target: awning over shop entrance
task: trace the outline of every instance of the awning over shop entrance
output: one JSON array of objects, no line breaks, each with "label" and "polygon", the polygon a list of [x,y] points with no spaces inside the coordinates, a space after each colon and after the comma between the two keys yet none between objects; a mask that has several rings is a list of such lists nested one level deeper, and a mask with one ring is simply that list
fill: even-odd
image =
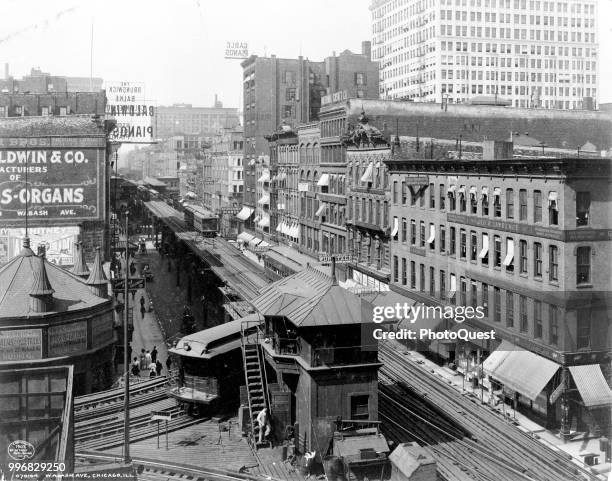
[{"label": "awning over shop entrance", "polygon": [[252,209],[248,207],[244,206],[241,210],[236,216],[238,219],[243,220],[243,221],[248,219],[251,215],[253,213],[253,209]]},{"label": "awning over shop entrance", "polygon": [[[555,374],[559,370],[560,366],[554,362],[510,343],[507,343],[507,356],[504,357],[491,374],[493,377],[501,382],[510,389],[519,393],[534,401],[540,393]],[[496,352],[503,352],[498,349]]]},{"label": "awning over shop entrance", "polygon": [[599,365],[594,363],[593,365],[574,366],[570,366],[569,369],[578,390],[584,403],[587,408],[595,408],[606,407],[612,405],[612,391],[608,385]]},{"label": "awning over shop entrance", "polygon": [[246,232],[243,232],[237,236],[237,240],[240,242],[248,243],[249,241],[253,239],[254,236]]}]

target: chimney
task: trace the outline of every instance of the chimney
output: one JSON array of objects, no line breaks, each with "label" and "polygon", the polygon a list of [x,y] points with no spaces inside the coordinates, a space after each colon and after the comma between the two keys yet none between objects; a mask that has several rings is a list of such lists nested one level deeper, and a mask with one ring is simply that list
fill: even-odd
[{"label": "chimney", "polygon": [[508,141],[488,140],[483,142],[483,160],[508,160],[513,158],[513,141]]},{"label": "chimney", "polygon": [[332,256],[331,261],[331,271],[332,285],[338,285],[337,279],[336,276],[336,260],[335,256]]},{"label": "chimney", "polygon": [[362,49],[362,55],[366,56],[369,59],[367,60],[371,60],[371,42],[369,41],[363,41],[361,45],[362,46],[361,51]]},{"label": "chimney", "polygon": [[9,64],[7,61],[4,66],[4,77],[7,81],[9,78]]}]

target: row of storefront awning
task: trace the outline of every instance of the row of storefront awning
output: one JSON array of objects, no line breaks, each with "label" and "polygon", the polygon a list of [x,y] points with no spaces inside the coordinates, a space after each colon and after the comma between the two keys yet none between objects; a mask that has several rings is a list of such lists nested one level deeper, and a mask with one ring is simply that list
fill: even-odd
[{"label": "row of storefront awning", "polygon": [[241,232],[237,237],[237,241],[247,245],[251,248],[264,248],[271,247],[269,243],[253,235],[246,232]]},{"label": "row of storefront awning", "polygon": [[281,233],[289,237],[298,238],[299,234],[299,224],[295,223],[288,223],[284,221],[277,225],[276,231]]}]

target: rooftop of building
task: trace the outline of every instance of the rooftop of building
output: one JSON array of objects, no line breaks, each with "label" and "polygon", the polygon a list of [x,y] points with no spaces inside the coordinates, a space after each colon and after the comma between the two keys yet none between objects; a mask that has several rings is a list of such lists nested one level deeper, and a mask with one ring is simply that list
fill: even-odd
[{"label": "rooftop of building", "polygon": [[105,137],[105,129],[104,122],[101,117],[89,115],[71,115],[69,116],[48,116],[8,117],[0,118],[0,138],[21,137],[64,136],[94,136]]},{"label": "rooftop of building", "polygon": [[359,324],[370,322],[372,318],[371,305],[354,294],[339,286],[333,277],[318,269],[310,266],[298,273],[279,280],[263,288],[259,296],[252,300],[253,305],[263,316],[284,317],[298,327],[305,327]]},{"label": "rooftop of building", "polygon": [[[29,247],[24,247],[20,254],[10,261],[0,269],[0,319],[19,318],[71,312],[95,307],[111,302],[107,299],[97,296],[90,290],[89,285],[96,283],[103,283],[107,282],[95,264],[88,279],[83,279],[48,261],[44,257],[35,255]],[[50,296],[46,312],[42,313],[32,311],[30,301],[32,296]]]}]

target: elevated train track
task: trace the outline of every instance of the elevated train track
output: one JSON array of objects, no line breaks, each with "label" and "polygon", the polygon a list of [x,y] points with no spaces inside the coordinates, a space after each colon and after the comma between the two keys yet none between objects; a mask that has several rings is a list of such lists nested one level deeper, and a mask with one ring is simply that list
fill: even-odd
[{"label": "elevated train track", "polygon": [[450,479],[462,481],[500,481],[504,480],[555,481],[600,481],[596,475],[574,462],[568,454],[553,449],[543,444],[530,435],[517,429],[498,414],[483,406],[475,399],[460,395],[442,380],[423,370],[421,366],[404,354],[406,350],[400,343],[386,342],[379,345],[380,360],[385,364],[381,369],[379,397],[381,419],[389,436],[396,441],[402,442],[414,440],[431,450],[439,460],[439,469]]}]

